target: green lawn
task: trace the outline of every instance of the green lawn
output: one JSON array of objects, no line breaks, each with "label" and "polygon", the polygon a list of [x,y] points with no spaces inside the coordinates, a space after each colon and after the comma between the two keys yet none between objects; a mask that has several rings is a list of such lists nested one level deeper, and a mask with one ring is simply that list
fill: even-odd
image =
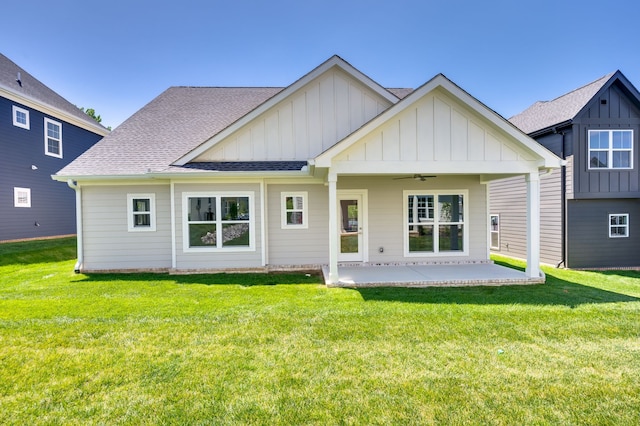
[{"label": "green lawn", "polygon": [[430,289],[340,289],[321,286],[319,278],[302,275],[73,275],[74,241],[70,239],[0,245],[0,424],[435,424],[588,424],[632,425],[640,422],[640,272],[593,273],[547,269],[547,285],[531,286]]}]

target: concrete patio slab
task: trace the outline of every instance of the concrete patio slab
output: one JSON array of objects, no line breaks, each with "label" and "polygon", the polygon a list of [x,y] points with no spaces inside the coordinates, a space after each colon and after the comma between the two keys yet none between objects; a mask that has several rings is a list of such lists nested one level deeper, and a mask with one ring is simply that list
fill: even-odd
[{"label": "concrete patio slab", "polygon": [[537,278],[528,278],[524,272],[490,263],[482,263],[478,264],[439,264],[411,265],[369,265],[355,266],[351,265],[338,267],[339,279],[338,283],[328,283],[328,266],[322,267],[326,285],[333,287],[371,287],[394,286],[400,287],[459,286],[490,286],[535,284],[544,283],[545,279],[544,275]]}]

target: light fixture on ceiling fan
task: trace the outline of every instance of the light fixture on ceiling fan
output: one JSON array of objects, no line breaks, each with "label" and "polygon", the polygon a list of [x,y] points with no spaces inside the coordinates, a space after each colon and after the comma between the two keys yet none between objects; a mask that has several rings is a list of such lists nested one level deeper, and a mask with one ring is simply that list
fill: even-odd
[{"label": "light fixture on ceiling fan", "polygon": [[394,180],[411,179],[422,181],[424,181],[429,178],[434,178],[437,176],[431,175],[425,175],[419,174],[415,174],[411,176],[393,178]]}]

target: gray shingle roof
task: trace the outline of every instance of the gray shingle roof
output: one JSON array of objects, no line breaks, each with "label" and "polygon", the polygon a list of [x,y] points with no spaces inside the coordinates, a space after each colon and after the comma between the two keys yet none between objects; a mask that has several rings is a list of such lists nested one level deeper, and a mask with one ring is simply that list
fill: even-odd
[{"label": "gray shingle roof", "polygon": [[[77,107],[45,85],[5,56],[0,53],[0,86],[8,91],[29,99],[37,103],[45,105],[72,116],[86,123],[91,127],[97,126],[102,127],[91,118],[84,113]],[[18,73],[20,73],[20,84],[17,80]]]},{"label": "gray shingle roof", "polygon": [[538,101],[522,112],[510,118],[509,121],[516,126],[521,129],[524,133],[529,134],[573,119],[580,111],[596,94],[609,80],[616,72],[612,72],[588,84],[561,96],[550,101]]},{"label": "gray shingle roof", "polygon": [[221,131],[282,90],[281,88],[171,87],[157,97],[128,119],[112,132],[66,167],[57,173],[61,176],[120,175],[133,175],[165,170],[177,159]]}]

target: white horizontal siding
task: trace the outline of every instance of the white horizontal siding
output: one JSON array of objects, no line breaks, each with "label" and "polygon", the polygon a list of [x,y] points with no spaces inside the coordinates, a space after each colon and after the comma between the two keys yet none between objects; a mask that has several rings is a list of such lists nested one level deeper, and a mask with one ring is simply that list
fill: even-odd
[{"label": "white horizontal siding", "polygon": [[[169,268],[171,264],[170,195],[169,185],[159,186],[137,185],[139,186],[90,186],[82,187],[82,204],[83,226],[84,270],[131,269],[146,269]],[[129,193],[155,193],[156,213],[156,232],[128,232],[127,216],[130,209],[126,202]]]},{"label": "white horizontal siding", "polygon": [[[268,265],[295,265],[324,264],[328,263],[329,252],[328,213],[328,192],[327,187],[321,184],[314,185],[276,184],[267,185],[268,209]],[[281,225],[282,211],[281,196],[282,192],[298,192],[307,191],[308,201],[308,227],[304,229],[282,229]]]}]

